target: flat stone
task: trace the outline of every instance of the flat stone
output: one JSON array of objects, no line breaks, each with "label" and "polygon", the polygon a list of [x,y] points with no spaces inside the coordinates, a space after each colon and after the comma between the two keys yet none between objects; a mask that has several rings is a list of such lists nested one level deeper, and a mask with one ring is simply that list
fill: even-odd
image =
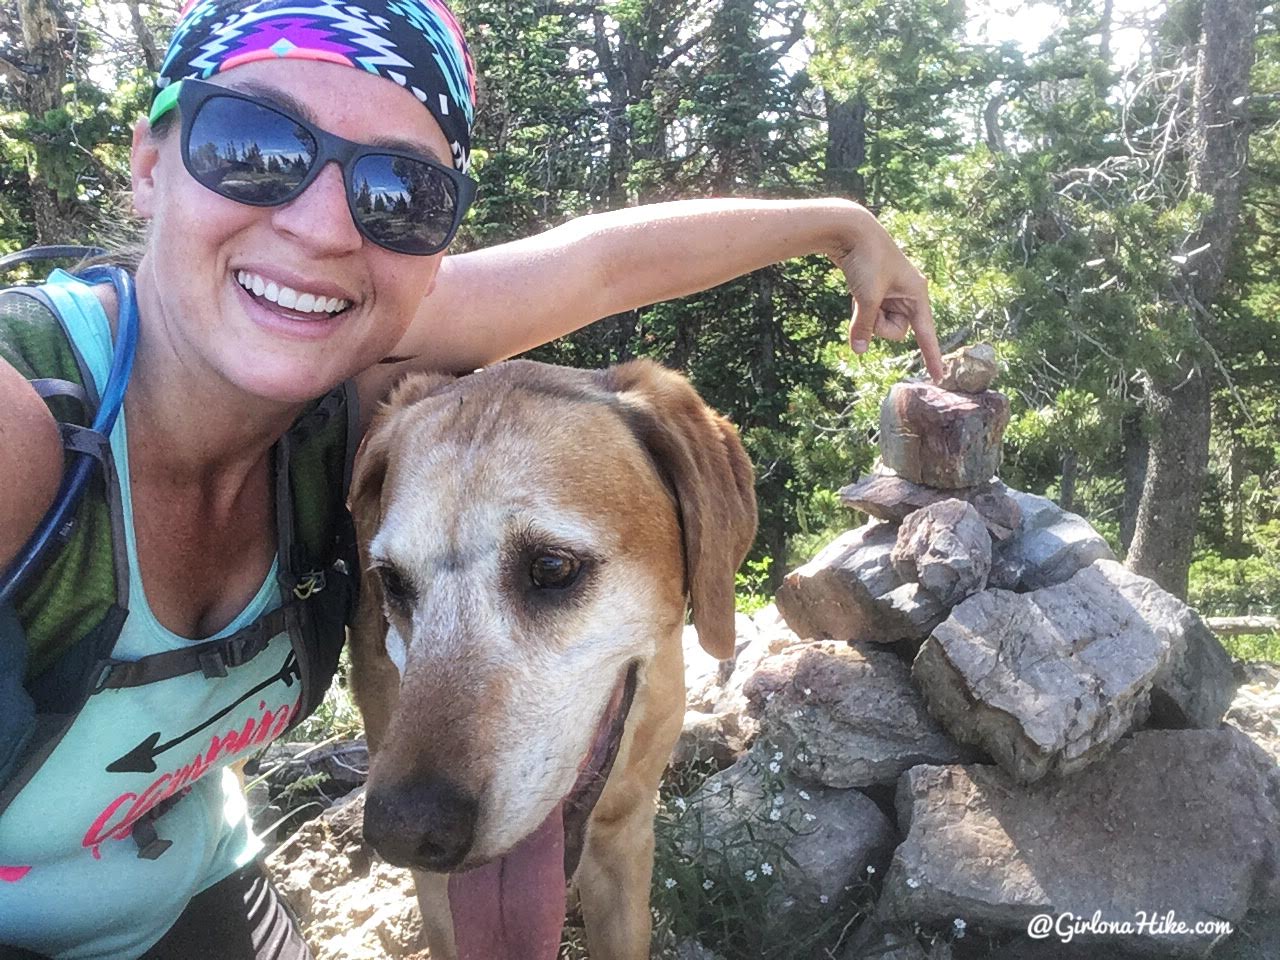
[{"label": "flat stone", "polygon": [[752,714],[759,718],[761,741],[773,744],[784,756],[784,767],[790,774],[806,782],[841,788],[895,783],[901,772],[919,763],[950,763],[965,760],[965,754],[929,714],[922,698],[911,683],[908,667],[892,652],[870,645],[817,642],[795,647],[765,660],[744,687]]},{"label": "flat stone", "polygon": [[[1280,767],[1238,731],[1225,728],[1213,731],[1146,731],[1122,742],[1111,756],[1075,777],[1020,786],[995,766],[916,766],[902,776],[897,795],[899,826],[907,835],[895,852],[878,908],[882,916],[944,927],[961,917],[971,930],[1026,932],[1033,916],[1071,914],[1085,922],[1098,911],[1103,922],[1136,924],[1142,917],[1173,917],[1188,926],[1220,920],[1237,926],[1250,909],[1275,912],[1280,904]],[[1204,956],[1213,942],[1213,934],[1143,932],[1076,935],[1076,946],[1114,947],[1161,957]]]},{"label": "flat stone", "polygon": [[1150,623],[1144,614],[1173,599],[1153,582],[1109,561],[1098,561],[1065,583],[1024,594],[989,589],[960,603],[919,649],[911,672],[932,713],[957,741],[983,748],[1017,780],[1030,783],[1051,773],[1070,774],[1103,757],[1117,740],[1147,716],[1153,681],[1172,656],[1174,641],[1158,616]]},{"label": "flat stone", "polygon": [[899,523],[916,510],[946,499],[962,499],[973,505],[985,524],[993,540],[1005,540],[1019,530],[1021,522],[1021,513],[1017,501],[1011,496],[1008,488],[997,479],[975,487],[956,490],[941,490],[915,483],[892,473],[874,473],[842,488],[838,493],[842,503],[878,519]]},{"label": "flat stone", "polygon": [[899,529],[895,546],[891,554],[891,563],[903,580],[917,582],[942,604],[952,606],[986,587],[992,554],[991,538],[975,508],[963,500],[949,499],[924,507],[908,516]]},{"label": "flat stone", "polygon": [[964,347],[943,356],[943,376],[937,384],[943,389],[970,393],[979,393],[991,387],[998,374],[998,363],[995,349],[992,345],[983,343]]},{"label": "flat stone", "polygon": [[880,418],[880,451],[884,464],[898,475],[914,482],[944,489],[966,488],[986,483],[998,470],[1001,460],[1001,440],[1009,419],[1009,401],[1004,395],[991,391],[975,394],[965,394],[948,391],[929,383],[905,382],[893,385],[882,406]]}]

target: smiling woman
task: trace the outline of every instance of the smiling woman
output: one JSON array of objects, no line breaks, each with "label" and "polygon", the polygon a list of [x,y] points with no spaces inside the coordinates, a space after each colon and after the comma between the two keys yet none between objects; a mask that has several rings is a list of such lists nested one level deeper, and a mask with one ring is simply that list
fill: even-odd
[{"label": "smiling woman", "polygon": [[[871,216],[850,201],[714,200],[658,205],[584,217],[537,237],[460,256],[444,256],[476,189],[467,169],[476,84],[461,27],[440,0],[374,0],[355,6],[327,0],[200,0],[186,7],[160,71],[153,109],[134,129],[132,199],[149,232],[136,272],[136,311],[111,286],[58,272],[41,288],[0,294],[0,436],[9,455],[0,462],[0,565],[22,566],[30,537],[60,483],[61,438],[102,458],[102,479],[80,503],[66,544],[0,611],[0,651],[23,686],[0,694],[0,953],[75,958],[306,956],[306,948],[253,865],[256,851],[228,765],[313,709],[331,678],[350,612],[357,562],[345,503],[356,444],[391,385],[408,371],[472,371],[611,314],[705,288],[785,257],[825,252],[845,271],[856,311],[849,338],[860,351],[875,333],[899,338],[913,329],[931,372],[940,366],[924,281]],[[136,321],[137,356],[120,415],[105,438],[57,424],[91,410],[112,365],[114,336]],[[520,560],[535,589],[575,595],[603,568],[556,548]]]}]

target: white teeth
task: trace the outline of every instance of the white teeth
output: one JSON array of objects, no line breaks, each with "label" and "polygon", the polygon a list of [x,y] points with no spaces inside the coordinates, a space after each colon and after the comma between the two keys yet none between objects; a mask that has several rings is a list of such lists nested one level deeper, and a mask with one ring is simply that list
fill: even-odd
[{"label": "white teeth", "polygon": [[241,269],[236,275],[237,282],[244,288],[256,295],[285,308],[304,313],[337,313],[349,307],[349,301],[337,298],[328,298],[312,293],[300,292]]}]

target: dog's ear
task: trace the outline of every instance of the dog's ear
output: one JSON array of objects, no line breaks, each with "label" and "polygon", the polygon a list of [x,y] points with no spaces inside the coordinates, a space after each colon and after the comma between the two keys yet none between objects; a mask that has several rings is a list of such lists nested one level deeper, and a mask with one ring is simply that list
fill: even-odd
[{"label": "dog's ear", "polygon": [[348,502],[362,549],[375,534],[381,518],[381,493],[388,469],[391,443],[398,418],[408,407],[444,389],[455,381],[455,377],[442,374],[411,374],[398,382],[378,409],[357,450]]},{"label": "dog's ear", "polygon": [[630,425],[674,491],[680,514],[687,590],[700,643],[708,653],[724,660],[735,653],[735,575],[755,537],[757,517],[753,470],[733,424],[707,406],[685,378],[650,361],[638,359],[602,372],[604,386],[622,397]]}]

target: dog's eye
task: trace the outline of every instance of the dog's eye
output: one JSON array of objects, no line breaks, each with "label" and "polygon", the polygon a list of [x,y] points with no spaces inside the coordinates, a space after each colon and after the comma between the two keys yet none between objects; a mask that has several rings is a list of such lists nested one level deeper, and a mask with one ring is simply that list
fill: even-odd
[{"label": "dog's eye", "polygon": [[416,598],[416,591],[410,582],[405,579],[395,568],[387,566],[379,566],[377,569],[388,604],[398,611],[407,612],[412,606]]},{"label": "dog's eye", "polygon": [[530,578],[535,587],[543,589],[563,589],[572,585],[576,580],[581,568],[580,562],[575,558],[552,554],[536,556],[532,561],[530,568]]}]

